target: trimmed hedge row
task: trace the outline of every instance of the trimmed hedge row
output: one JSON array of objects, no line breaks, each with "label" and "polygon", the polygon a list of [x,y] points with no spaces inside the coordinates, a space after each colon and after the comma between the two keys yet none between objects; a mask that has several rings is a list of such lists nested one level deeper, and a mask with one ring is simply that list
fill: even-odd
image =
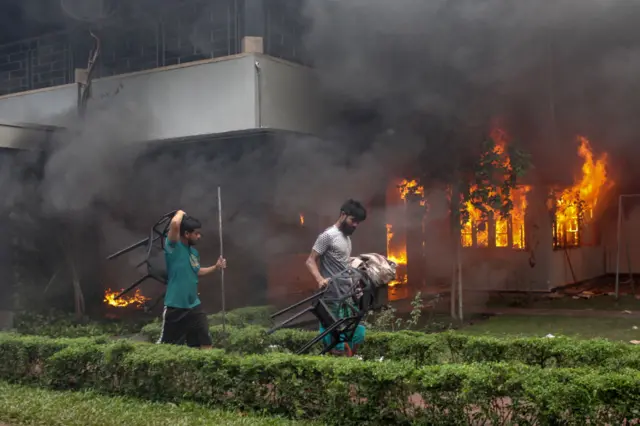
[{"label": "trimmed hedge row", "polygon": [[5,336],[0,340],[1,378],[18,382],[33,382],[56,389],[93,389],[104,393],[175,402],[190,401],[228,409],[238,409],[302,419],[316,419],[329,424],[353,425],[372,424],[493,424],[620,424],[627,420],[640,418],[640,372],[632,369],[615,372],[592,369],[545,369],[517,364],[500,363],[415,367],[412,363],[390,362],[361,362],[351,359],[324,357],[300,357],[284,354],[254,355],[238,357],[219,351],[201,351],[188,348],[121,341],[107,344],[87,341],[76,343],[30,339],[14,336]]},{"label": "trimmed hedge row", "polygon": [[73,314],[58,312],[54,312],[46,315],[30,312],[22,312],[16,315],[14,322],[15,331],[21,334],[30,335],[39,335],[53,337],[91,337],[101,335],[128,335],[138,333],[143,326],[149,323],[149,320],[141,321],[107,320],[93,321],[77,320]]},{"label": "trimmed hedge row", "polygon": [[111,341],[108,337],[82,338],[53,338],[37,336],[22,336],[11,333],[0,333],[0,378],[24,383],[39,379],[42,368],[42,361],[71,346],[93,346],[104,345]]},{"label": "trimmed hedge row", "polygon": [[[16,316],[14,323],[15,331],[21,334],[55,337],[67,337],[72,338],[102,336],[124,336],[139,333],[143,326],[154,322],[159,334],[159,324],[158,319],[150,320],[151,319],[132,321],[117,320],[83,321],[78,321],[72,314],[57,312],[46,315],[30,312],[22,312]],[[225,318],[226,324],[239,327],[250,325],[269,327],[271,323],[270,315],[275,312],[275,308],[271,306],[248,306],[227,312]],[[223,321],[222,313],[218,313],[207,316],[210,325],[221,325]]]},{"label": "trimmed hedge row", "polygon": [[[268,327],[273,323],[270,317],[275,311],[274,307],[268,305],[264,306],[251,306],[235,309],[227,312],[224,319],[227,325],[238,326],[254,325]],[[223,322],[223,317],[221,312],[207,316],[210,325],[221,325]]]},{"label": "trimmed hedge row", "polygon": [[[369,332],[360,353],[365,360],[375,360],[381,358],[398,361],[411,361],[417,366],[447,363],[496,362],[520,362],[531,366],[548,367],[571,367],[594,366],[615,369],[626,367],[640,369],[640,348],[626,344],[603,339],[583,340],[565,337],[545,338],[502,338],[465,335],[454,331],[432,334],[402,331],[393,333],[383,332]],[[271,335],[266,334],[267,329],[255,326],[239,327],[227,327],[225,335],[219,325],[210,328],[215,347],[225,349],[230,352],[248,354],[262,354],[276,350],[294,352],[315,336],[318,332],[292,329],[280,330]],[[151,324],[143,328],[142,333],[151,341],[156,342],[161,329],[158,324]],[[320,343],[313,348],[312,354],[318,354],[322,348]]]}]

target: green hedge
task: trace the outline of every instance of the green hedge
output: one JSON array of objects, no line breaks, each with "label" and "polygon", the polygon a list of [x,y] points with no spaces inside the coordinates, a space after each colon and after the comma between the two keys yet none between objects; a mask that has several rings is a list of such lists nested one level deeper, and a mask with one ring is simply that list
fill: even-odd
[{"label": "green hedge", "polygon": [[53,312],[45,315],[32,312],[22,312],[17,314],[14,323],[15,331],[21,334],[30,335],[39,335],[53,337],[90,337],[102,335],[115,335],[120,336],[134,334],[139,332],[143,326],[151,322],[150,320],[136,320],[138,321],[112,319],[114,320],[103,319],[99,321],[91,320],[77,320],[74,315],[60,312]]},{"label": "green hedge", "polygon": [[295,422],[281,418],[261,416],[249,416],[243,413],[224,412],[193,403],[183,403],[179,405],[146,401],[132,398],[103,396],[91,391],[75,392],[54,391],[29,386],[15,385],[0,382],[0,423],[5,422],[13,426],[32,425],[61,426],[170,426],[181,425],[272,426],[301,425],[302,421]]},{"label": "green hedge", "polygon": [[[275,308],[267,305],[268,306],[252,306],[235,309],[226,313],[225,318],[226,324],[239,327],[249,325],[254,325],[266,327],[270,327],[272,323],[270,316],[275,312]],[[207,316],[210,325],[221,325],[223,322],[223,316],[221,312]]]},{"label": "green hedge", "polygon": [[108,337],[83,338],[59,338],[55,339],[37,336],[21,336],[10,333],[0,333],[0,378],[25,382],[39,379],[42,369],[42,360],[47,359],[53,355],[71,346],[94,346],[109,343]]},{"label": "green hedge", "polygon": [[[88,320],[79,320],[72,314],[61,312],[53,312],[46,314],[42,314],[31,312],[21,312],[16,317],[14,323],[15,331],[21,334],[42,336],[75,338],[82,337],[107,336],[124,336],[138,333],[146,324],[155,324],[154,327],[159,331],[160,324],[157,318],[139,319],[135,321],[114,319]],[[226,315],[226,324],[239,327],[250,325],[269,327],[271,323],[270,315],[276,310],[271,306],[250,306],[229,311]],[[217,313],[208,316],[209,325],[222,325],[222,313]]]},{"label": "green hedge", "polygon": [[[395,333],[383,332],[369,332],[360,354],[367,360],[376,360],[382,357],[388,360],[411,361],[419,366],[447,363],[498,362],[520,362],[531,366],[556,367],[606,366],[613,369],[627,367],[640,369],[640,348],[626,344],[602,339],[584,340],[565,337],[547,338],[502,338],[465,335],[454,331],[432,334],[400,331]],[[313,331],[289,329],[280,330],[268,336],[265,328],[252,326],[244,327],[226,327],[227,335],[223,334],[221,326],[214,326],[210,328],[215,347],[223,348],[230,352],[249,354],[260,354],[270,352],[274,346],[280,351],[294,352],[318,334]],[[142,332],[149,341],[156,342],[160,333],[160,325],[152,324],[143,328]],[[322,347],[319,343],[313,349],[312,354],[318,354]]]},{"label": "green hedge", "polygon": [[[5,367],[0,372],[1,378],[18,382],[31,381],[57,389],[93,389],[101,392],[161,401],[201,403],[220,408],[245,410],[302,419],[314,419],[331,424],[349,425],[376,424],[504,424],[508,422],[518,424],[620,424],[626,419],[640,418],[640,371],[630,369],[613,372],[594,368],[572,369],[565,368],[545,369],[518,364],[498,363],[415,367],[411,362],[362,362],[352,359],[325,357],[300,357],[284,354],[233,356],[218,350],[203,351],[182,347],[125,342],[99,344],[90,342],[74,343],[40,340],[43,350],[35,351],[31,349],[36,340],[5,336],[0,342],[0,358],[16,370],[31,372],[27,379]],[[13,357],[24,352],[42,356]]]}]

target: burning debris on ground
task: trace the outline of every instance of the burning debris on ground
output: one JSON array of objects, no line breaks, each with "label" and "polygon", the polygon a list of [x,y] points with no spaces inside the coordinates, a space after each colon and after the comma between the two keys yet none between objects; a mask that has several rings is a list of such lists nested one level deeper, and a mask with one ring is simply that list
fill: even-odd
[{"label": "burning debris on ground", "polygon": [[145,303],[151,300],[151,298],[144,296],[139,288],[135,289],[135,292],[131,295],[124,295],[118,298],[117,296],[125,289],[121,289],[120,291],[113,291],[109,288],[105,291],[104,298],[104,302],[108,305],[114,307],[122,308],[129,307],[134,307],[138,309],[142,309],[145,305]]}]

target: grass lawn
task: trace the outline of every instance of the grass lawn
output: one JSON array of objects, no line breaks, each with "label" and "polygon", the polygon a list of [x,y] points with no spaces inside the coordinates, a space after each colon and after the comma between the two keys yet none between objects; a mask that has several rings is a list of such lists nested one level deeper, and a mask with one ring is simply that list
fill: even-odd
[{"label": "grass lawn", "polygon": [[[586,339],[591,338],[605,338],[620,341],[640,340],[640,318],[612,318],[600,317],[596,318],[582,317],[547,316],[499,315],[460,329],[461,333],[477,335],[508,336],[521,336],[542,337],[548,334],[569,336]],[[635,325],[639,329],[633,329]]]},{"label": "grass lawn", "polygon": [[585,299],[575,299],[569,295],[562,298],[553,300],[543,300],[535,301],[531,306],[532,308],[547,309],[559,309],[596,310],[617,311],[626,310],[635,311],[640,310],[640,300],[636,299],[633,295],[621,295],[617,301],[614,296],[603,295]]},{"label": "grass lawn", "polygon": [[[63,392],[9,384],[0,381],[0,424],[5,423],[12,426],[32,425],[43,426],[144,426],[169,425],[173,426],[186,425],[227,425],[231,426],[302,425],[304,422],[296,422],[274,417],[265,417],[213,410],[191,403],[176,404],[147,402],[129,398],[104,396],[89,392]],[[313,426],[314,422],[304,421],[305,426]]]},{"label": "grass lawn", "polygon": [[621,295],[617,301],[614,296],[604,295],[599,295],[589,299],[581,298],[575,299],[570,295],[566,295],[562,298],[552,299],[524,295],[512,296],[503,295],[501,296],[494,296],[488,301],[487,306],[492,308],[509,307],[514,307],[540,309],[559,309],[621,311],[626,310],[635,311],[640,310],[640,300],[636,299],[633,295]]}]

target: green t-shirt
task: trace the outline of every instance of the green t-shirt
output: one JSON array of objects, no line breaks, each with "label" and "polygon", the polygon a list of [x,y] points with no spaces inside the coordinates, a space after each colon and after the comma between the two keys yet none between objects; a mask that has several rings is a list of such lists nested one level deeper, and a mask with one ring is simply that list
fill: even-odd
[{"label": "green t-shirt", "polygon": [[198,296],[198,272],[200,269],[200,256],[198,252],[195,248],[186,246],[181,242],[172,242],[167,239],[165,241],[165,256],[168,280],[164,303],[167,307],[192,309],[201,303]]}]

